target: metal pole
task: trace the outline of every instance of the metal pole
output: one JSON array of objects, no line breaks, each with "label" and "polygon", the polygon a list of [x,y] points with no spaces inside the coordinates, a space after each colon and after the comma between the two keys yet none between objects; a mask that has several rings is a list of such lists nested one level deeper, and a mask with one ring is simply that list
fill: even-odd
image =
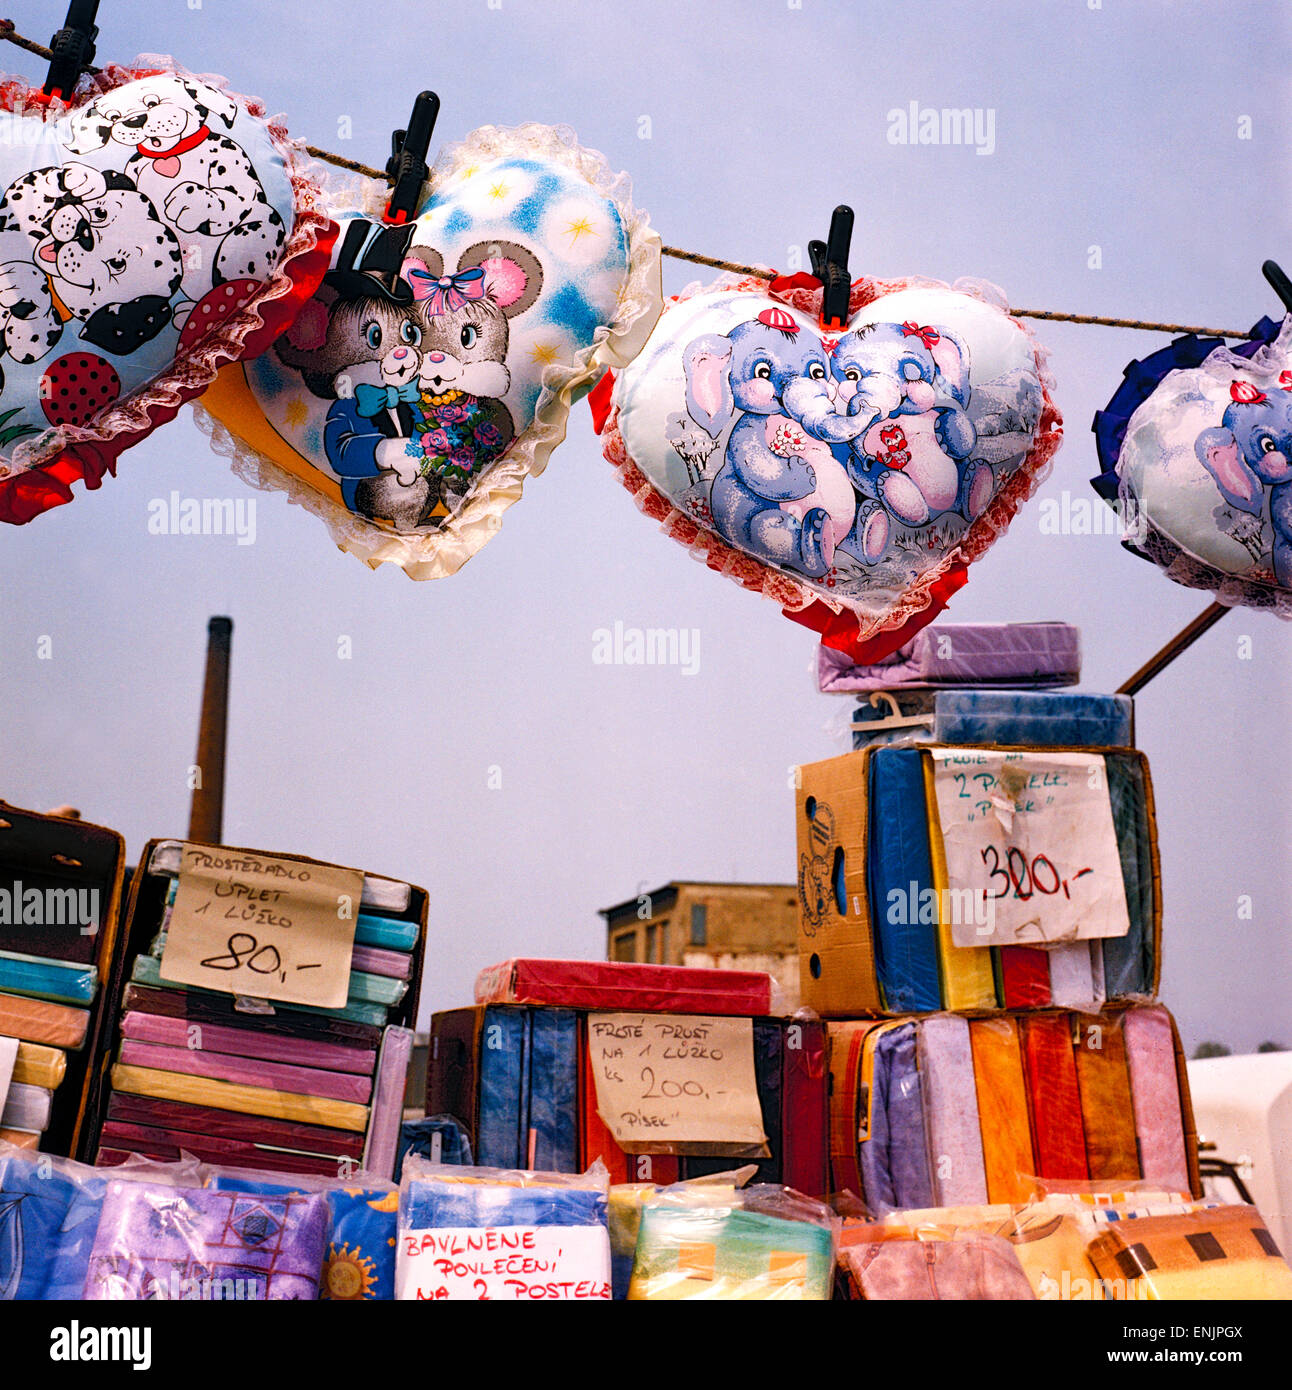
[{"label": "metal pole", "polygon": [[1228,607],[1217,602],[1213,603],[1175,636],[1115,692],[1134,696],[1151,680],[1207,631],[1229,611]]},{"label": "metal pole", "polygon": [[221,844],[223,809],[232,619],[223,615],[209,619],[207,657],[196,756],[197,779],[192,793],[188,839],[211,844]]}]

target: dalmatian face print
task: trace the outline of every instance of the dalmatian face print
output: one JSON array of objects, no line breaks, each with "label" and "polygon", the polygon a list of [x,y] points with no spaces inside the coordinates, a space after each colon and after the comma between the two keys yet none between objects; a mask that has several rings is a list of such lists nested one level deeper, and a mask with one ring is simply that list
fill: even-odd
[{"label": "dalmatian face print", "polygon": [[52,427],[91,427],[104,411],[168,372],[230,314],[256,296],[282,263],[294,217],[294,191],[283,153],[267,124],[233,96],[184,72],[155,72],[104,91],[55,120],[42,120],[39,108],[0,111],[0,465],[23,443],[37,440]]}]

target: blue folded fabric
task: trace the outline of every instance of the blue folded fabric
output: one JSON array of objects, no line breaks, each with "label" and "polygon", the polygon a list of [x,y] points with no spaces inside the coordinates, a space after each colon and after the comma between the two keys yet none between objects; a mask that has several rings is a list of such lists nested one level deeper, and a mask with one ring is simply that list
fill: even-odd
[{"label": "blue folded fabric", "polygon": [[95,965],[76,964],[0,950],[0,991],[80,1006],[91,1004],[97,992],[98,977]]},{"label": "blue folded fabric", "polygon": [[472,1166],[474,1162],[469,1134],[454,1116],[438,1115],[402,1122],[394,1172],[394,1182],[400,1182],[405,1156],[411,1152],[436,1163],[458,1166]]},{"label": "blue folded fabric", "polygon": [[870,1126],[867,1139],[859,1144],[865,1200],[874,1216],[892,1208],[926,1208],[934,1205],[919,1072],[916,1057],[916,1024],[910,1023],[883,1032],[877,1041],[869,1102]]},{"label": "blue folded fabric", "polygon": [[1155,971],[1154,890],[1152,871],[1152,843],[1142,762],[1135,754],[1106,754],[1111,808],[1119,847],[1130,925],[1126,936],[1105,938],[1102,944],[1106,995],[1109,999],[1129,995],[1152,995]]},{"label": "blue folded fabric", "polygon": [[416,948],[420,933],[420,923],[385,918],[361,912],[357,919],[355,937],[356,944],[410,952]]},{"label": "blue folded fabric", "polygon": [[532,1011],[530,1024],[528,1146],[525,1166],[545,1172],[572,1173],[579,1171],[578,1060],[578,1015],[573,1009],[541,1008]]},{"label": "blue folded fabric", "polygon": [[478,1122],[476,1138],[476,1159],[480,1166],[503,1169],[526,1168],[529,1069],[527,1064],[531,1010],[491,1007],[486,1009],[481,1031],[478,1064]]},{"label": "blue folded fabric", "polygon": [[868,815],[867,875],[877,978],[889,1012],[934,1012],[941,1007],[936,921],[921,921],[925,890],[933,887],[922,755],[918,749],[879,748],[871,755]]},{"label": "blue folded fabric", "polygon": [[416,1229],[527,1226],[606,1226],[608,1219],[607,1193],[601,1189],[571,1186],[510,1186],[488,1183],[445,1182],[430,1178],[407,1179],[400,1200],[400,1227]]},{"label": "blue folded fabric", "polygon": [[83,1294],[90,1257],[107,1188],[107,1179],[88,1175],[78,1181],[49,1166],[48,1157],[16,1153],[0,1157],[0,1300],[80,1300]]},{"label": "blue folded fabric", "polygon": [[1130,696],[1076,692],[1020,692],[989,689],[938,690],[935,703],[934,739],[939,742],[962,744],[1128,746],[1131,740],[1132,702]]}]

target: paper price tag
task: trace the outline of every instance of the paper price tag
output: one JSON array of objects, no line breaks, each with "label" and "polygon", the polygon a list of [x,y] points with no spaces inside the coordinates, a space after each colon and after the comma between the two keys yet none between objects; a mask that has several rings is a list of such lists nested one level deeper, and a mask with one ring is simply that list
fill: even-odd
[{"label": "paper price tag", "polygon": [[1104,758],[1098,754],[999,751],[968,749],[932,749],[937,815],[946,855],[947,889],[939,911],[957,947],[1054,944],[1126,935],[1130,924]]},{"label": "paper price tag", "polygon": [[160,970],[164,980],[248,997],[329,1008],[343,1008],[347,1002],[355,926],[362,893],[363,875],[360,871],[186,844],[182,848],[179,878]]},{"label": "paper price tag", "polygon": [[522,1301],[577,1300],[606,1300],[611,1298],[609,1240],[604,1226],[441,1228],[401,1232],[397,1256],[396,1299],[413,1301],[468,1300]]},{"label": "paper price tag", "polygon": [[758,1099],[753,1054],[753,1024],[750,1018],[610,1013],[588,1015],[589,1054],[595,1081],[598,1110],[617,1143],[628,1153],[715,1153],[738,1157],[764,1157],[768,1152]]}]

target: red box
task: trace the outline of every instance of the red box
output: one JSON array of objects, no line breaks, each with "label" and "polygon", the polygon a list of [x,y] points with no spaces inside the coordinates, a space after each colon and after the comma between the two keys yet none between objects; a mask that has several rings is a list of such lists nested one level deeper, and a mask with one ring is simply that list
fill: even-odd
[{"label": "red box", "polygon": [[590,1010],[751,1016],[771,1013],[771,977],[766,973],[596,961],[513,959],[483,970],[475,981],[476,1004],[518,1004],[557,1005]]}]

